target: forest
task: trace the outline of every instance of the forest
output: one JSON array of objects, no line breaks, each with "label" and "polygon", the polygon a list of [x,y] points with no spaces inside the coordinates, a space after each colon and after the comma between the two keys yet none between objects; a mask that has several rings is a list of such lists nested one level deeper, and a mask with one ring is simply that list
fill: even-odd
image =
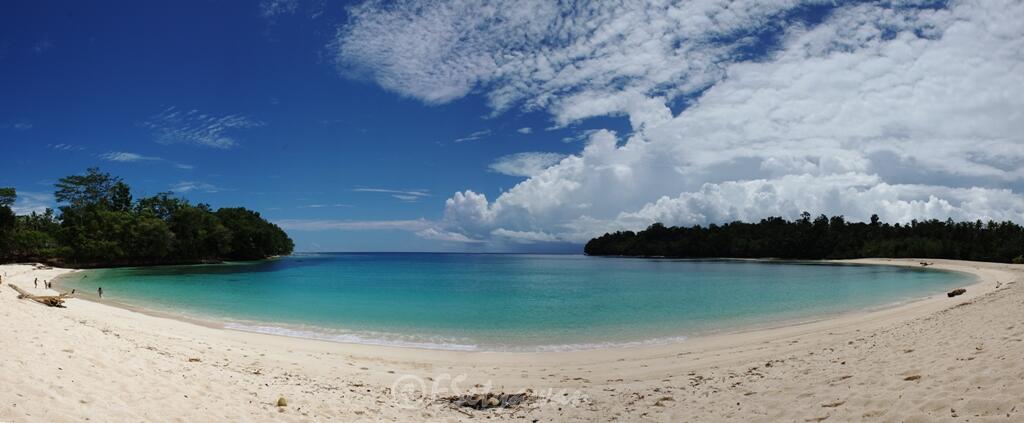
[{"label": "forest", "polygon": [[795,259],[840,259],[878,257],[903,258],[938,258],[979,261],[1024,263],[1024,227],[1009,221],[1001,222],[962,222],[930,220],[891,224],[881,222],[876,214],[867,222],[847,222],[843,216],[819,216],[813,219],[805,211],[798,220],[790,221],[778,216],[767,218],[756,223],[733,222],[720,225],[671,227],[656,223],[639,232],[625,231],[610,233],[590,240],[584,247],[585,254],[596,256],[632,256],[686,258],[762,258]]},{"label": "forest", "polygon": [[292,253],[294,244],[282,229],[261,217],[259,213],[241,207],[213,209],[208,204],[194,204],[167,191],[150,197],[133,199],[130,187],[120,178],[90,167],[84,174],[64,177],[57,182],[54,196],[59,206],[57,211],[50,209],[17,216],[12,209],[18,194],[13,188],[0,188],[0,262],[23,262],[32,261],[71,267],[96,267],[204,263],[228,260],[254,260]]}]

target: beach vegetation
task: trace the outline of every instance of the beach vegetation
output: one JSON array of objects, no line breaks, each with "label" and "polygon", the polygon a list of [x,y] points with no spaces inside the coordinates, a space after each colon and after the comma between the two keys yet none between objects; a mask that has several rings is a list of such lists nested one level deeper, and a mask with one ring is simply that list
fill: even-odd
[{"label": "beach vegetation", "polygon": [[22,261],[31,260],[73,266],[103,266],[196,263],[229,260],[253,260],[292,253],[294,244],[282,229],[261,217],[259,213],[239,207],[215,210],[206,204],[193,204],[168,192],[134,200],[129,185],[119,178],[91,167],[84,174],[64,177],[56,183],[55,198],[59,206],[57,211],[51,209],[18,216],[11,210],[18,194],[13,188],[0,188],[0,261]]},{"label": "beach vegetation", "polygon": [[1011,262],[1024,251],[1024,227],[1009,221],[1002,222],[990,221],[956,222],[952,220],[913,220],[907,223],[885,224],[874,214],[868,222],[849,222],[842,216],[819,216],[812,219],[810,214],[805,212],[798,219],[790,221],[780,217],[770,217],[755,223],[738,222],[672,228],[656,222],[640,232],[624,231],[609,233],[590,240],[585,246],[585,254],[603,256],[654,256],[684,258],[715,258],[844,259],[874,257],[913,258],[938,258],[998,262]]}]

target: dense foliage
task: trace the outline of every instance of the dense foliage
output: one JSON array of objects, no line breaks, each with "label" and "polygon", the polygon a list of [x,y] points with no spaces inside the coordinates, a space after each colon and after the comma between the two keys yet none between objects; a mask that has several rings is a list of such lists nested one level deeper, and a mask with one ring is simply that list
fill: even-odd
[{"label": "dense foliage", "polygon": [[0,188],[0,261],[23,261],[32,260],[72,265],[94,266],[204,262],[226,260],[251,260],[292,253],[293,242],[279,227],[263,219],[258,213],[242,208],[223,208],[215,211],[205,204],[194,205],[167,192],[133,201],[130,187],[119,178],[92,168],[83,175],[73,175],[60,179],[56,186],[55,198],[60,205],[58,214],[48,208],[45,212],[18,216],[11,210],[17,195],[13,188]]},{"label": "dense foliage", "polygon": [[933,220],[911,222],[905,225],[881,223],[876,215],[868,222],[848,222],[841,216],[829,217],[822,215],[814,219],[806,211],[798,220],[788,221],[780,217],[771,217],[756,223],[735,222],[719,225],[684,227],[669,227],[656,223],[637,233],[631,231],[610,233],[591,240],[584,246],[587,255],[654,256],[689,258],[724,257],[741,258],[827,259],[874,257],[937,258],[1001,262],[1024,262],[1024,228],[1012,222],[961,222]]}]

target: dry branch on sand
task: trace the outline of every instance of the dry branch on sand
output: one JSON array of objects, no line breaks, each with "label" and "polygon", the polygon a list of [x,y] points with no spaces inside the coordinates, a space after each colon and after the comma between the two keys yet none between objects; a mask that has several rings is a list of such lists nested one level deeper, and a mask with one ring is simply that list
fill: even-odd
[{"label": "dry branch on sand", "polygon": [[54,296],[39,296],[31,294],[15,285],[11,284],[7,284],[19,294],[18,299],[29,299],[51,307],[58,307],[62,308],[65,307],[63,304],[66,298],[73,296],[69,293],[65,293]]}]

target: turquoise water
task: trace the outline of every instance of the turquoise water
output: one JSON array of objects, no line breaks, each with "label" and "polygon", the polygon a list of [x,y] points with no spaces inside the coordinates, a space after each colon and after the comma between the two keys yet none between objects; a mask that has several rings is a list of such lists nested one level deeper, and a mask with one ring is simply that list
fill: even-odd
[{"label": "turquoise water", "polygon": [[89,293],[102,285],[106,299],[191,317],[222,322],[231,328],[340,341],[455,349],[511,350],[556,350],[668,341],[710,332],[814,318],[841,312],[883,306],[932,294],[966,283],[964,274],[896,267],[780,262],[657,260],[555,255],[383,254],[303,254],[266,262],[96,270],[73,274],[59,283]]}]

